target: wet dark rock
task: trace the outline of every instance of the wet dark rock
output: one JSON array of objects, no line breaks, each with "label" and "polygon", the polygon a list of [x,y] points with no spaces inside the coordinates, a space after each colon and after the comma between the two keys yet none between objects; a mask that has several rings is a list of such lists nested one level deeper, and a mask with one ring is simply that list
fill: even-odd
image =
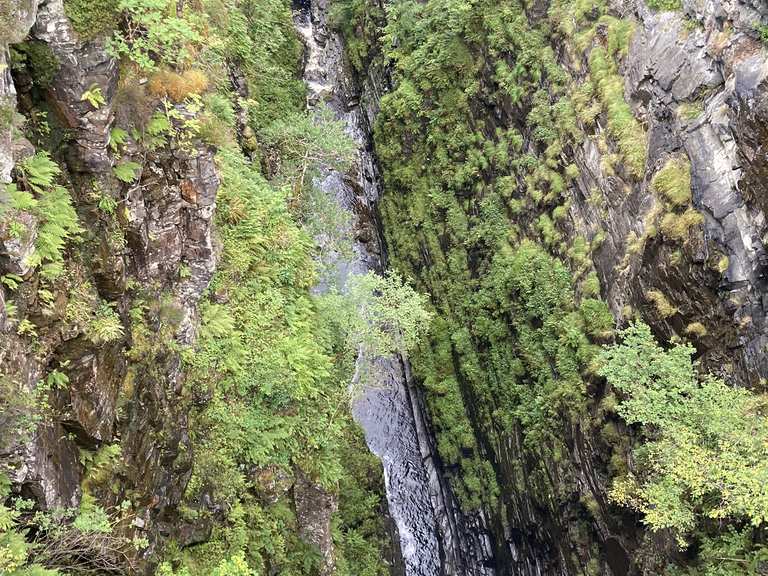
[{"label": "wet dark rock", "polygon": [[80,444],[92,448],[111,440],[114,432],[116,417],[117,401],[125,370],[125,360],[121,344],[101,346],[94,350],[93,344],[81,337],[64,343],[57,351],[57,358],[60,363],[66,366],[65,371],[69,379],[69,384],[66,391],[62,391],[64,406],[62,417],[65,426],[75,431],[79,437]]},{"label": "wet dark rock", "polygon": [[[131,251],[131,268],[141,281],[173,287],[177,301],[184,315],[179,331],[181,341],[187,343],[194,339],[195,311],[197,302],[210,281],[216,266],[216,251],[213,234],[213,218],[219,182],[213,158],[214,150],[201,146],[189,153],[168,149],[161,151],[144,167],[138,184],[130,187],[126,198],[128,238]],[[182,275],[182,266],[186,267]]]},{"label": "wet dark rock", "polygon": [[[34,38],[47,44],[61,65],[51,88],[51,101],[55,105],[64,125],[75,130],[75,145],[70,148],[70,169],[95,174],[111,171],[112,162],[107,152],[110,131],[113,119],[112,104],[118,82],[118,62],[107,54],[104,38],[83,43],[77,36],[65,14],[62,0],[50,0],[41,5],[32,33]],[[95,108],[81,97],[85,92],[99,88],[107,104]]]},{"label": "wet dark rock", "polygon": [[24,277],[32,270],[29,260],[35,251],[35,243],[37,239],[37,220],[33,215],[25,212],[20,212],[13,216],[13,222],[23,227],[23,231],[17,236],[10,228],[11,219],[0,222],[0,267],[9,273]]},{"label": "wet dark rock", "polygon": [[[41,424],[38,428],[34,442],[25,456],[23,481],[19,483],[24,491],[31,495],[44,509],[67,508],[75,508],[79,505],[81,494],[80,484],[82,469],[79,459],[79,451],[74,442],[61,440],[68,436],[67,430],[55,422]],[[13,480],[19,481],[18,475]]]},{"label": "wet dark rock", "polygon": [[301,470],[296,469],[296,481],[293,487],[294,502],[300,537],[306,542],[316,547],[322,555],[321,576],[331,576],[335,570],[335,562],[331,529],[331,519],[338,507],[337,496],[329,492],[306,476]]},{"label": "wet dark rock", "polygon": [[[137,183],[122,185],[112,174],[116,161],[107,145],[114,122],[118,63],[107,54],[104,38],[85,42],[76,35],[65,15],[62,0],[50,0],[40,3],[22,2],[30,7],[11,40],[18,43],[29,33],[33,39],[46,43],[61,65],[45,98],[64,128],[70,130],[75,142],[66,148],[66,180],[91,240],[82,248],[90,277],[77,280],[97,286],[93,301],[111,301],[125,324],[132,301],[125,284],[129,273],[148,290],[172,296],[168,307],[179,310],[175,338],[180,345],[194,342],[197,320],[197,304],[217,265],[212,223],[219,180],[213,159],[215,151],[197,141],[182,152],[172,145],[161,148],[146,164]],[[82,326],[68,325],[40,314],[35,288],[13,294],[21,313],[31,315],[45,331],[35,355],[15,332],[2,307],[0,321],[0,365],[12,367],[10,377],[30,393],[51,370],[58,369],[67,375],[70,383],[52,395],[53,424],[41,427],[33,438],[14,437],[6,454],[0,455],[0,466],[11,472],[12,480],[43,507],[78,506],[83,469],[78,460],[79,448],[93,450],[119,437],[126,472],[114,480],[117,501],[129,494],[138,508],[135,529],[150,539],[150,553],[172,536],[191,543],[198,542],[210,528],[188,526],[179,519],[177,508],[191,473],[191,457],[182,372],[178,353],[168,349],[146,360],[128,386],[122,337],[107,345],[96,344],[85,336]],[[27,214],[18,217],[28,224],[29,235],[15,241],[0,230],[0,274],[11,272],[37,278],[23,263],[34,246],[35,224]],[[97,217],[90,194],[93,183],[119,204],[120,225],[127,229],[127,246],[114,249],[109,228]],[[12,146],[1,145],[11,136],[3,132],[0,137],[0,179],[7,182],[14,162],[32,152],[27,141],[19,140]],[[15,107],[16,91],[7,63],[8,49],[0,43],[0,99]],[[97,108],[81,98],[86,91],[99,89],[106,102]],[[126,160],[138,151],[134,142],[128,142]],[[17,77],[28,92],[31,88],[21,71]],[[0,303],[6,299],[0,287]]]}]

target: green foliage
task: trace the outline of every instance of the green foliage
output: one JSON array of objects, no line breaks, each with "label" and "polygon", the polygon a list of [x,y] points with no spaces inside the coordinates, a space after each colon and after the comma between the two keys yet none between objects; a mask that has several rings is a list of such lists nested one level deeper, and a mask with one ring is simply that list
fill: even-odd
[{"label": "green foliage", "polygon": [[674,569],[670,572],[670,576],[760,576],[762,569],[768,561],[768,548],[757,543],[759,530],[749,527],[738,530],[731,528],[722,531],[722,533],[714,537],[705,535],[701,538],[699,555],[693,565],[685,569]]},{"label": "green foliage", "polygon": [[357,73],[366,73],[366,67],[371,61],[379,49],[378,43],[384,23],[384,11],[378,3],[367,0],[339,0],[331,4],[331,22],[333,27],[340,31],[345,40],[345,55],[348,59]]},{"label": "green foliage", "polygon": [[349,293],[342,296],[336,295],[336,299],[342,299],[345,310],[337,321],[345,332],[349,348],[356,350],[361,349],[374,356],[385,356],[395,353],[406,354],[409,350],[413,350],[422,336],[428,329],[432,314],[426,310],[427,302],[426,297],[417,293],[394,272],[382,277],[372,272],[362,275],[355,275],[350,278],[348,287]]},{"label": "green foliage", "polygon": [[665,164],[662,169],[655,174],[651,182],[651,185],[654,191],[659,194],[674,206],[684,206],[691,203],[691,177],[690,162],[685,158],[670,158]]},{"label": "green foliage", "polygon": [[755,28],[758,33],[761,40],[764,44],[768,45],[768,25],[759,25]]},{"label": "green foliage", "polygon": [[115,175],[121,182],[130,183],[136,180],[138,177],[142,168],[141,164],[130,161],[126,161],[117,165],[112,169]]},{"label": "green foliage", "polygon": [[[228,522],[209,543],[182,557],[191,574],[208,574],[246,548],[248,565],[259,571],[267,564],[281,567],[281,573],[303,575],[318,559],[296,536],[295,520],[283,499],[264,507],[247,498],[245,469],[291,475],[296,466],[331,490],[350,479],[342,456],[353,425],[347,411],[349,368],[333,362],[340,343],[318,310],[308,290],[317,281],[310,238],[299,228],[288,208],[284,194],[270,184],[232,147],[219,152],[222,185],[219,192],[217,221],[224,251],[210,290],[216,294],[227,294],[226,304],[207,303],[202,306],[202,322],[195,351],[184,354],[191,388],[207,390],[214,396],[206,406],[192,414],[196,455],[193,475],[185,498],[191,505],[203,494],[209,494],[230,510]],[[342,527],[338,535],[341,545],[345,544],[354,525]],[[371,543],[355,553],[369,554]]]},{"label": "green foliage", "polygon": [[250,100],[246,104],[252,130],[258,134],[275,120],[284,119],[305,108],[305,89],[298,70],[303,50],[294,29],[289,5],[281,0],[218,0],[211,3],[207,15],[209,24],[213,27],[221,41],[207,44],[202,58],[215,62],[228,61],[235,63],[244,74],[248,83]]},{"label": "green foliage", "polygon": [[[573,83],[555,57],[547,25],[529,21],[521,4],[440,0],[424,3],[407,0],[389,4],[381,44],[392,64],[395,88],[383,98],[375,130],[376,150],[381,162],[386,192],[380,207],[393,265],[414,282],[416,290],[430,294],[436,317],[429,342],[411,355],[415,374],[424,387],[437,436],[438,451],[446,465],[460,471],[454,486],[464,506],[496,505],[496,499],[509,497],[496,483],[497,467],[517,467],[498,452],[510,442],[523,442],[539,463],[563,451],[563,423],[577,419],[587,407],[586,385],[596,348],[592,340],[609,334],[613,323],[605,306],[596,301],[576,305],[571,277],[564,265],[541,248],[520,238],[541,238],[552,252],[567,251],[560,228],[567,212],[561,200],[576,172],[566,163],[564,150],[582,139],[577,102],[569,88]],[[625,50],[632,28],[618,21],[610,25],[610,54],[617,57]],[[512,108],[520,126],[488,128],[487,110]],[[524,474],[537,474],[558,466],[550,462]],[[590,266],[586,244],[578,266]],[[542,494],[542,506],[551,505],[550,496]],[[585,19],[594,10],[584,8]]]},{"label": "green foliage", "polygon": [[171,65],[183,65],[191,60],[192,56],[191,46],[200,42],[199,22],[191,18],[185,18],[176,13],[175,3],[164,0],[119,0],[117,4],[118,9],[129,22],[126,26],[114,34],[110,40],[109,49],[116,57],[126,57],[139,68],[145,71],[154,71],[160,64]]},{"label": "green foliage", "polygon": [[60,67],[60,63],[49,47],[46,43],[30,41],[15,45],[12,49],[12,67],[17,68],[26,67],[33,79],[35,83],[39,88],[46,89],[50,87]]},{"label": "green foliage", "polygon": [[114,305],[102,302],[100,306],[96,309],[95,313],[90,320],[86,328],[86,333],[91,341],[95,344],[104,344],[112,342],[122,337],[124,332],[121,321],[114,308]]},{"label": "green foliage", "polygon": [[[589,61],[591,75],[604,110],[608,118],[608,129],[612,136],[617,139],[619,149],[631,174],[638,178],[643,176],[647,154],[647,145],[645,131],[634,115],[624,97],[624,86],[623,77],[618,74],[617,68],[610,52],[601,46],[596,46],[591,51]],[[628,39],[624,28],[609,28],[609,47],[611,31],[621,32],[624,37]]]},{"label": "green foliage", "polygon": [[9,494],[10,482],[4,474],[0,473],[0,572],[6,576],[60,576],[58,570],[48,570],[37,564],[28,564],[28,557],[32,549],[25,540],[23,528],[18,524],[19,512],[12,508],[7,507],[4,503]]},{"label": "green foliage", "polygon": [[381,276],[372,272],[361,275],[354,275],[349,278],[344,294],[333,292],[323,295],[318,302],[321,314],[325,322],[333,326],[345,344],[348,364],[355,363],[355,378],[356,390],[370,383],[376,360],[397,353],[404,355],[413,350],[428,330],[432,315],[427,309],[428,299],[415,291],[394,273]]},{"label": "green foliage", "polygon": [[103,94],[101,89],[98,85],[94,84],[87,90],[82,94],[80,100],[85,102],[86,100],[94,109],[98,109],[102,106],[106,104],[106,101]]},{"label": "green foliage", "polygon": [[333,119],[330,111],[326,109],[314,116],[304,113],[299,113],[277,120],[262,132],[263,141],[278,154],[282,162],[279,177],[286,178],[289,174],[294,180],[294,188],[303,188],[311,177],[317,174],[318,170],[334,169],[343,172],[347,170],[353,159],[355,151],[354,143],[344,131],[343,124]]},{"label": "green foliage", "polygon": [[[692,228],[699,226],[703,221],[703,215],[691,206],[692,200],[690,166],[689,160],[684,157],[673,157],[668,160],[651,181],[652,188],[661,201],[663,214],[659,226],[665,237],[673,241],[686,241]],[[654,218],[657,213],[651,213]]]},{"label": "green foliage", "polygon": [[51,279],[58,277],[63,271],[63,253],[66,243],[76,238],[82,231],[68,191],[54,181],[60,173],[60,169],[47,153],[40,152],[17,165],[22,190],[12,186],[7,190],[11,197],[11,206],[16,210],[28,210],[38,218],[38,233],[35,245],[36,251],[31,255],[29,264],[33,266],[42,266],[42,272],[45,277]]},{"label": "green foliage", "polygon": [[109,146],[113,153],[117,153],[120,149],[120,148],[126,144],[128,137],[128,132],[121,128],[116,126],[111,129],[110,134]]},{"label": "green foliage", "polygon": [[670,303],[666,296],[661,292],[657,290],[649,290],[646,294],[646,298],[653,303],[659,315],[663,318],[667,318],[677,313],[678,309]]},{"label": "green foliage", "polygon": [[682,9],[682,5],[681,0],[647,0],[648,7],[654,10],[667,11],[677,11]]},{"label": "green foliage", "polygon": [[768,474],[768,419],[765,415],[768,399],[740,388],[729,387],[721,379],[697,374],[691,358],[695,350],[689,345],[676,345],[665,351],[656,342],[645,324],[634,324],[621,333],[621,342],[606,349],[602,355],[600,373],[625,396],[616,409],[629,424],[641,424],[647,440],[635,451],[638,463],[635,474],[616,481],[612,493],[614,499],[643,513],[645,523],[655,530],[673,529],[680,539],[708,518],[723,520],[747,520],[756,526],[768,520],[768,496],[765,491]]}]

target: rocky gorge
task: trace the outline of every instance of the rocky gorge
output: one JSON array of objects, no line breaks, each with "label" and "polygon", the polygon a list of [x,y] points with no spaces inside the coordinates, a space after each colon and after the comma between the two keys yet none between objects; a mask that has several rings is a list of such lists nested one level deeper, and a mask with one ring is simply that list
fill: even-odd
[{"label": "rocky gorge", "polygon": [[[765,536],[767,324],[764,274],[768,161],[768,8],[759,0],[429,0],[342,0],[287,4],[280,1],[0,0],[0,394],[0,572],[11,574],[205,574],[496,575],[657,574],[747,575],[768,573]],[[381,322],[383,335],[419,333],[419,344],[390,346],[368,366],[369,328]],[[404,287],[379,284],[360,300],[357,278],[389,278],[387,270],[405,278]],[[647,326],[652,343],[629,349],[637,325]]]}]

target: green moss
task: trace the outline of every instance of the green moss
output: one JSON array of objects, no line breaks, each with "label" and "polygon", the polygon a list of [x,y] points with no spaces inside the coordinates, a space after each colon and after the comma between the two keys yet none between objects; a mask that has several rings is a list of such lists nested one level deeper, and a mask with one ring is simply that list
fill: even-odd
[{"label": "green moss", "polygon": [[604,110],[608,119],[608,131],[617,140],[619,149],[631,174],[638,178],[643,176],[647,154],[647,146],[645,130],[635,117],[624,97],[624,87],[623,78],[617,73],[615,64],[606,49],[600,46],[595,46],[592,50],[589,59],[591,75]]},{"label": "green moss", "polygon": [[644,296],[653,303],[659,315],[663,318],[667,318],[677,313],[678,309],[674,306],[673,306],[662,292],[658,290],[649,290]]},{"label": "green moss", "polygon": [[689,236],[691,229],[701,225],[704,219],[703,215],[694,208],[688,208],[682,213],[669,213],[664,215],[660,224],[660,231],[667,237],[675,241],[685,241]]},{"label": "green moss", "polygon": [[14,45],[11,49],[11,64],[14,69],[24,69],[29,73],[37,87],[44,89],[48,88],[51,84],[60,67],[60,63],[51,50],[44,42],[29,41]]},{"label": "green moss", "polygon": [[703,114],[705,108],[702,100],[690,103],[683,103],[678,106],[677,113],[681,118],[689,121],[694,120]]},{"label": "green moss", "polygon": [[681,0],[647,0],[648,7],[654,10],[663,11],[678,11],[682,9],[682,4]]},{"label": "green moss", "polygon": [[108,34],[119,25],[120,12],[118,8],[119,0],[64,0],[65,12],[79,36],[85,39],[91,39]]},{"label": "green moss", "polygon": [[708,332],[706,328],[702,323],[698,322],[694,322],[687,325],[685,329],[686,334],[700,338],[707,335]]},{"label": "green moss", "polygon": [[692,199],[691,186],[691,168],[690,161],[684,157],[676,157],[668,159],[662,169],[652,178],[651,185],[654,191],[660,195],[673,206],[677,207],[689,205]]}]

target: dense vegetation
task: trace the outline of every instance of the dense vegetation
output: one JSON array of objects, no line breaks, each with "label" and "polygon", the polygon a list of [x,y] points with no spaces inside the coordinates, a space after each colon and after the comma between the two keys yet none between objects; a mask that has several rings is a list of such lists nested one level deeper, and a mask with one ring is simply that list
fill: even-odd
[{"label": "dense vegetation", "polygon": [[[691,574],[751,574],[766,553],[759,544],[766,511],[764,398],[697,374],[689,346],[676,346],[667,354],[643,326],[614,335],[614,318],[600,299],[601,287],[591,263],[605,236],[599,228],[589,237],[574,237],[569,225],[570,191],[581,170],[567,159],[586,138],[596,143],[604,158],[601,171],[629,182],[642,180],[648,171],[645,129],[624,98],[624,80],[618,71],[634,31],[634,22],[610,15],[607,4],[599,0],[556,0],[544,16],[531,3],[447,0],[392,2],[383,16],[378,3],[349,0],[342,3],[340,28],[353,46],[352,64],[358,67],[378,58],[392,65],[394,89],[383,97],[374,137],[387,188],[381,208],[394,267],[430,294],[436,317],[429,343],[412,356],[415,372],[424,388],[441,455],[464,507],[488,509],[517,530],[526,514],[524,499],[549,510],[548,517],[578,545],[560,552],[593,575],[600,570],[592,522],[605,517],[607,508],[594,488],[580,499],[577,515],[562,519],[584,479],[583,455],[573,453],[585,436],[596,442],[598,467],[615,484],[609,495],[613,519],[622,517],[622,504],[639,512],[643,522],[659,534],[676,533],[680,549],[688,549]],[[659,202],[647,221],[645,236],[627,238],[628,257],[658,233],[670,245],[684,246],[704,218],[692,205],[690,167],[687,158],[672,157],[654,174],[650,185]],[[678,311],[658,290],[645,294],[662,319]],[[681,335],[691,339],[707,334],[704,325],[692,322]],[[679,9],[679,2],[653,2],[652,9]],[[597,190],[588,201],[607,213]],[[536,539],[540,527],[529,524],[527,538]],[[600,352],[616,335],[622,343]]]},{"label": "dense vegetation", "polygon": [[[708,334],[705,325],[693,321],[671,342],[660,342],[639,318],[619,331],[592,261],[606,238],[600,223],[584,238],[570,228],[571,192],[581,175],[573,151],[588,138],[602,154],[601,173],[628,182],[646,182],[655,202],[642,235],[626,238],[626,258],[653,241],[682,250],[704,221],[692,200],[690,160],[677,151],[650,167],[646,130],[626,100],[620,68],[636,24],[611,12],[606,0],[551,0],[545,14],[523,0],[396,0],[385,5],[368,0],[335,0],[332,17],[347,41],[347,59],[357,75],[386,64],[394,86],[383,96],[374,136],[386,191],[380,207],[393,273],[356,277],[346,289],[314,293],[336,253],[349,251],[348,216],[312,186],[319,169],[350,170],[355,150],[340,124],[321,109],[309,115],[299,70],[302,48],[294,32],[288,4],[281,0],[65,0],[65,11],[80,39],[101,42],[119,63],[120,77],[114,100],[95,84],[79,97],[93,112],[114,105],[117,117],[109,132],[110,171],[89,176],[68,167],[71,130],[57,121],[48,93],[61,64],[45,44],[27,41],[13,47],[11,67],[32,85],[24,122],[12,109],[1,108],[2,129],[22,130],[38,151],[17,164],[0,203],[1,239],[32,247],[20,270],[1,276],[7,320],[19,349],[46,361],[33,391],[22,387],[20,370],[0,369],[0,570],[12,576],[86,575],[145,567],[160,576],[228,576],[317,574],[324,559],[302,536],[291,488],[305,481],[338,502],[332,523],[336,570],[341,576],[384,576],[390,544],[384,529],[381,470],[348,412],[350,389],[370,379],[371,357],[407,351],[427,403],[439,454],[462,506],[468,513],[482,508],[505,535],[541,536],[535,518],[546,517],[568,547],[550,554],[592,576],[601,572],[598,528],[640,524],[675,548],[654,560],[664,573],[712,576],[758,575],[768,558],[764,537],[768,520],[768,399],[703,371],[689,342]],[[12,439],[29,439],[48,422],[62,418],[56,400],[69,384],[68,362],[57,359],[53,343],[66,332],[126,363],[125,379],[119,383],[118,420],[125,422],[145,409],[133,394],[145,382],[164,382],[173,371],[183,372],[183,385],[152,442],[167,449],[182,421],[190,439],[168,468],[189,476],[173,518],[177,526],[202,528],[190,547],[173,533],[148,540],[135,529],[152,494],[137,494],[120,433],[110,442],[79,445],[83,495],[79,508],[43,511],[13,488],[2,458]],[[214,149],[219,186],[215,222],[218,257],[215,274],[197,307],[193,340],[178,337],[188,320],[169,287],[128,278],[120,295],[97,278],[110,256],[128,251],[126,191],[155,167],[153,159],[197,153]],[[644,292],[655,319],[671,319],[679,310],[660,290]],[[652,0],[651,10],[679,10],[679,0]],[[596,190],[588,200],[607,216],[605,201]],[[183,283],[194,272],[183,265],[173,279]],[[0,23],[11,17],[0,1]]]},{"label": "dense vegetation", "polygon": [[[337,574],[375,576],[384,574],[388,539],[384,530],[381,471],[350,415],[350,387],[358,354],[369,358],[411,348],[430,322],[421,298],[398,277],[361,276],[347,293],[310,294],[324,268],[315,237],[335,233],[333,207],[319,202],[311,180],[319,166],[347,170],[354,148],[337,122],[321,111],[308,115],[299,70],[301,47],[295,35],[288,5],[282,1],[221,0],[193,3],[159,0],[65,1],[66,13],[83,39],[104,39],[121,66],[116,121],[109,135],[116,187],[110,190],[109,175],[101,175],[83,188],[44,150],[15,167],[16,181],[5,189],[11,203],[2,216],[11,234],[21,238],[28,233],[21,214],[32,213],[38,226],[34,253],[28,264],[38,269],[39,295],[52,306],[58,292],[50,283],[78,269],[97,241],[91,227],[80,224],[73,197],[93,203],[116,251],[125,249],[120,186],[136,182],[154,155],[215,145],[219,185],[215,232],[221,247],[216,273],[200,304],[200,324],[194,345],[176,341],[184,315],[164,287],[128,281],[127,308],[100,299],[87,276],[79,301],[77,290],[70,289],[67,322],[83,325],[94,344],[116,343],[129,364],[119,403],[129,411],[135,382],[162,380],[169,356],[178,355],[186,378],[175,412],[189,418],[191,476],[183,496],[177,521],[211,532],[189,550],[174,541],[149,542],[132,536],[140,495],[129,492],[120,483],[131,474],[118,437],[94,451],[83,447],[81,459],[87,470],[82,508],[41,515],[31,502],[14,495],[0,511],[0,572],[17,576],[36,576],[135,568],[150,543],[154,551],[149,559],[160,575],[315,574],[323,563],[319,551],[301,538],[290,487],[301,478],[318,486],[339,503],[332,526]],[[38,422],[57,417],[45,400],[48,389],[67,386],[66,366],[47,375],[33,396],[14,399],[14,380],[3,381],[2,400],[9,399],[9,420],[0,422],[3,433],[33,434]],[[56,59],[28,42],[15,50],[16,69],[33,75],[37,88],[46,88],[56,74]],[[9,299],[5,307],[20,337],[34,339],[41,328]],[[106,95],[94,85],[80,98],[95,110],[107,105]],[[55,151],[54,127],[28,136],[40,146]],[[8,274],[2,283],[21,294],[31,278]],[[233,70],[245,78],[248,98],[235,92],[230,80]],[[6,477],[1,476],[0,497],[8,497]],[[94,544],[81,550],[71,543],[91,539]],[[192,273],[183,266],[178,275],[182,281]],[[44,71],[37,62],[53,62]]]}]

